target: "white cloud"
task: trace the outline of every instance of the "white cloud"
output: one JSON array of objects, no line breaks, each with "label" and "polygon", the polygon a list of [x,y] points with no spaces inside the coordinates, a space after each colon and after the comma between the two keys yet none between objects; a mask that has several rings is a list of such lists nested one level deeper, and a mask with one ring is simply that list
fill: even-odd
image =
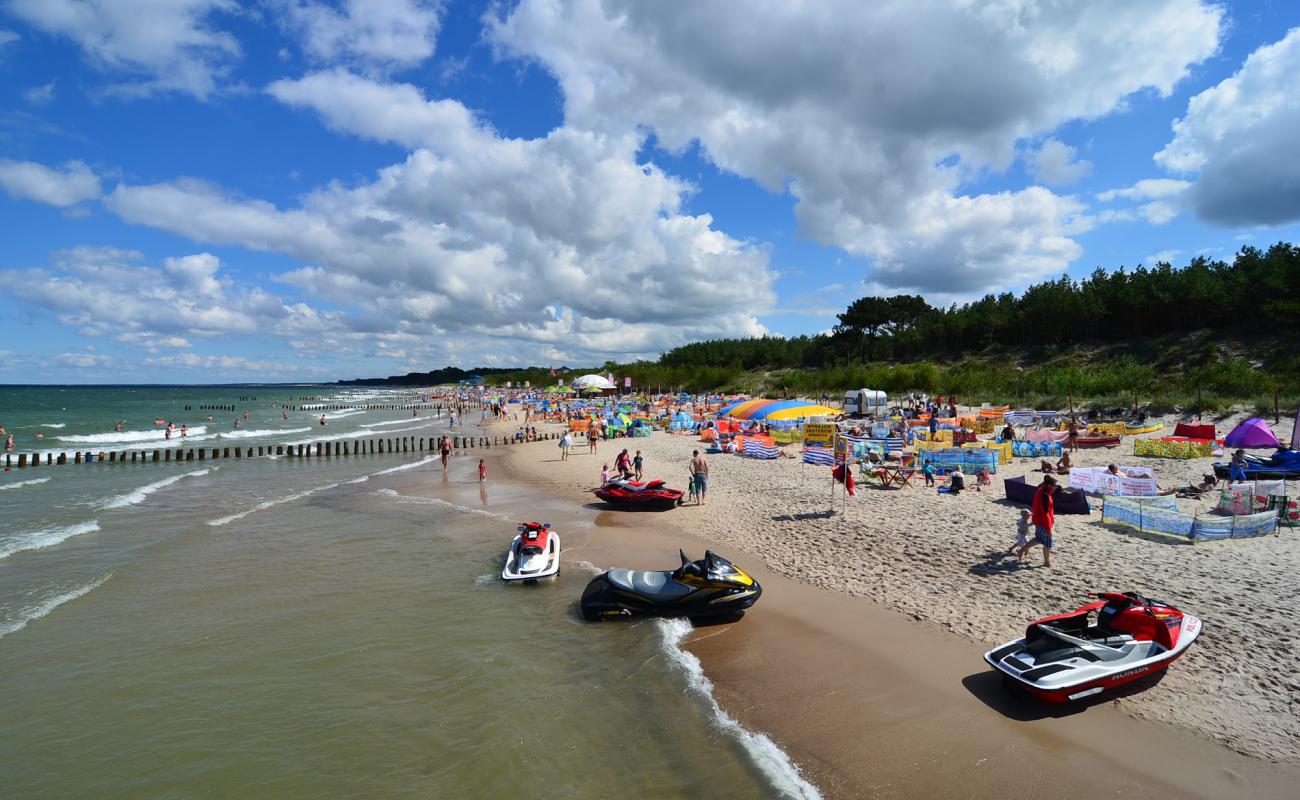
[{"label": "white cloud", "polygon": [[1026,159],[1030,172],[1036,180],[1049,185],[1064,185],[1074,183],[1091,174],[1093,165],[1090,161],[1077,159],[1077,149],[1055,139],[1047,139],[1039,148],[1026,152]]},{"label": "white cloud", "polygon": [[315,311],[303,306],[289,305],[260,288],[246,289],[217,276],[221,264],[216,257],[205,253],[166,260],[161,268],[141,264],[142,256],[137,252],[101,247],[79,247],[57,253],[53,268],[0,270],[0,293],[8,294],[27,307],[52,311],[61,323],[77,328],[84,336],[102,336],[149,349],[189,347],[189,337],[209,339],[229,335],[303,336],[328,328]]},{"label": "white cloud", "polygon": [[0,29],[0,48],[8,44],[19,41],[21,37],[17,34],[11,31]]},{"label": "white cloud", "polygon": [[329,64],[344,62],[367,68],[407,68],[416,66],[433,55],[440,26],[439,19],[441,3],[421,0],[344,0],[341,8],[313,0],[286,0],[283,4],[283,19],[286,29],[300,38],[303,49],[314,60]]},{"label": "white cloud", "polygon": [[[645,125],[665,148],[676,151],[696,142],[719,168],[756,180],[771,191],[789,190],[798,200],[796,212],[804,231],[819,241],[892,264],[917,288],[947,289],[955,275],[973,285],[992,281],[1008,265],[1021,277],[1037,277],[1060,271],[1081,251],[1068,236],[1079,224],[1076,201],[1039,190],[988,196],[963,192],[961,187],[988,169],[1004,170],[1014,158],[1017,142],[1052,132],[1064,122],[1111,114],[1137,92],[1169,93],[1192,65],[1216,51],[1222,9],[1196,0],[1133,3],[961,2],[754,2],[739,16],[731,2],[664,4],[617,0],[523,0],[503,18],[490,20],[490,37],[503,53],[537,60],[557,78],[564,92],[566,125],[618,135]],[[1001,247],[989,247],[987,231],[933,216],[957,209],[958,215],[1013,220],[1028,226],[1000,234]],[[902,239],[919,247],[919,258],[892,244]]]},{"label": "white cloud", "polygon": [[617,136],[561,128],[539,139],[507,139],[477,122],[459,102],[426,100],[414,86],[379,83],[336,70],[274,84],[268,91],[288,104],[317,111],[334,129],[417,148],[402,162],[381,170],[373,181],[349,188],[335,183],[305,194],[297,208],[279,208],[263,201],[232,196],[209,184],[180,180],[141,186],[121,185],[105,199],[105,205],[127,221],[156,227],[202,241],[287,253],[308,264],[279,278],[311,296],[351,309],[350,330],[398,335],[390,344],[410,352],[421,337],[459,335],[476,342],[471,352],[490,353],[490,339],[510,339],[520,360],[550,352],[649,355],[692,338],[763,333],[755,317],[773,304],[767,250],[714,230],[710,216],[682,214],[682,200],[693,187],[635,158],[643,140],[636,134]]},{"label": "white cloud", "polygon": [[80,202],[98,197],[101,191],[99,179],[87,165],[80,161],[69,161],[61,169],[51,168],[34,162],[18,161],[0,158],[0,189],[15,197],[61,207],[72,206]]},{"label": "white cloud", "polygon": [[453,100],[426,100],[420,90],[409,84],[378,83],[341,70],[311,74],[296,80],[285,79],[274,82],[266,88],[269,94],[291,107],[315,110],[330,128],[379,141],[390,142],[414,148],[426,145],[444,145],[450,149],[462,148],[465,143],[445,142],[447,136],[477,136],[476,124],[471,113],[460,103]]},{"label": "white cloud", "polygon": [[157,91],[177,91],[205,98],[217,90],[217,82],[240,55],[239,44],[231,34],[211,28],[208,19],[218,13],[238,13],[240,6],[233,0],[28,0],[7,0],[6,11],[45,33],[67,37],[77,44],[92,64],[108,72],[126,76],[128,82],[116,88],[126,94],[145,94]]},{"label": "white cloud", "polygon": [[1155,157],[1156,162],[1170,171],[1197,176],[1188,198],[1199,217],[1209,222],[1227,226],[1280,225],[1300,219],[1300,80],[1300,28],[1293,29],[1278,42],[1258,48],[1247,58],[1237,73],[1190,99],[1185,116],[1173,123],[1174,137]]},{"label": "white cloud", "polygon": [[1180,255],[1182,251],[1177,249],[1165,249],[1148,256],[1142,260],[1143,264],[1154,266],[1161,263],[1166,263],[1173,264],[1176,258]]},{"label": "white cloud", "polygon": [[1143,179],[1128,187],[1106,190],[1095,195],[1098,201],[1107,203],[1117,200],[1146,201],[1127,209],[1111,210],[1097,214],[1098,221],[1132,220],[1139,216],[1151,224],[1162,225],[1172,220],[1186,208],[1188,192],[1192,185],[1189,181],[1170,179]]},{"label": "white cloud", "polygon": [[34,105],[44,105],[52,102],[55,96],[55,90],[56,82],[53,80],[43,85],[30,88],[23,92],[23,96],[27,103]]}]

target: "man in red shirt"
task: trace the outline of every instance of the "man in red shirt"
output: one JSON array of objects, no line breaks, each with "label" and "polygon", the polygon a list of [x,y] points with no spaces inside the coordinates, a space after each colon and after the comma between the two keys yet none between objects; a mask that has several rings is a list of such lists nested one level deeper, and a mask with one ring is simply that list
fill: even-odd
[{"label": "man in red shirt", "polygon": [[1054,476],[1046,475],[1032,501],[1031,521],[1035,529],[1034,540],[1022,547],[1018,556],[1022,559],[1031,547],[1042,544],[1044,550],[1044,567],[1051,568],[1050,555],[1053,545],[1054,513],[1054,494],[1058,486]]}]

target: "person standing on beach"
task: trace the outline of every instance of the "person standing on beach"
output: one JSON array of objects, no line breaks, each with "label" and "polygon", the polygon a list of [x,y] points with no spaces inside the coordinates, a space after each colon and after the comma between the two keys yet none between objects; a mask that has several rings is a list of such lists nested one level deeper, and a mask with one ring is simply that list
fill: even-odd
[{"label": "person standing on beach", "polygon": [[1031,512],[1031,520],[1034,526],[1034,540],[1023,546],[1018,554],[1021,561],[1029,549],[1037,545],[1044,546],[1044,566],[1051,569],[1050,556],[1053,545],[1054,515],[1054,494],[1057,488],[1056,480],[1048,474],[1043,480],[1034,497]]},{"label": "person standing on beach", "polygon": [[588,430],[589,454],[595,454],[598,450],[598,443],[600,436],[600,432],[599,425],[597,420],[592,420]]},{"label": "person standing on beach", "polygon": [[616,469],[619,473],[620,477],[627,479],[632,477],[631,458],[626,448],[616,457]]},{"label": "person standing on beach", "polygon": [[452,443],[449,436],[445,435],[441,438],[439,446],[441,462],[445,472],[448,468],[450,452]]},{"label": "person standing on beach", "polygon": [[1068,427],[1067,440],[1068,446],[1071,452],[1077,452],[1078,448],[1079,428],[1076,420],[1071,419]]},{"label": "person standing on beach", "polygon": [[488,471],[485,459],[481,458],[478,465],[478,475],[480,484],[486,481]]},{"label": "person standing on beach", "polygon": [[937,440],[938,424],[937,416],[932,413],[930,417],[928,425],[929,431],[929,441],[933,442]]},{"label": "person standing on beach", "polygon": [[569,455],[569,451],[573,443],[572,435],[570,431],[565,431],[562,436],[559,443],[559,447],[561,451],[561,460],[567,460]]},{"label": "person standing on beach", "polygon": [[705,501],[709,470],[708,462],[698,450],[694,450],[692,459],[690,463],[690,468],[696,495],[696,505],[703,505]]},{"label": "person standing on beach", "polygon": [[634,477],[637,482],[643,480],[643,458],[640,450],[637,450],[634,458],[633,459]]}]

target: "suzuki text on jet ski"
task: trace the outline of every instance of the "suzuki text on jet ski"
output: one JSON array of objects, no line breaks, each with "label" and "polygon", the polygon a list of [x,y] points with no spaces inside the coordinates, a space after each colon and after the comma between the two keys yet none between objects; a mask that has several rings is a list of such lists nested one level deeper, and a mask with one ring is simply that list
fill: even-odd
[{"label": "suzuki text on jet ski", "polygon": [[512,581],[532,581],[557,575],[560,567],[559,561],[560,545],[558,534],[551,530],[549,524],[539,524],[535,522],[528,522],[519,524],[517,529],[519,533],[513,540],[506,554],[506,561],[502,573],[503,580]]},{"label": "suzuki text on jet ski", "polygon": [[618,507],[628,509],[649,509],[666,510],[681,504],[684,491],[667,488],[663,480],[653,480],[643,483],[620,479],[615,479],[593,491],[601,500]]},{"label": "suzuki text on jet ski", "polygon": [[1010,681],[1044,702],[1063,703],[1094,695],[1164,669],[1190,647],[1202,630],[1201,620],[1157,600],[1149,600],[1136,593],[1093,593],[1098,599],[1073,611],[1040,619],[1028,626],[1024,637],[989,651],[983,658]]},{"label": "suzuki text on jet ski", "polygon": [[581,614],[588,620],[613,619],[645,615],[699,618],[737,616],[756,602],[762,594],[761,586],[754,579],[722,557],[708,550],[703,559],[692,561],[680,550],[681,566],[673,571],[639,571],[620,568],[611,569],[592,579],[584,591],[580,603]]}]

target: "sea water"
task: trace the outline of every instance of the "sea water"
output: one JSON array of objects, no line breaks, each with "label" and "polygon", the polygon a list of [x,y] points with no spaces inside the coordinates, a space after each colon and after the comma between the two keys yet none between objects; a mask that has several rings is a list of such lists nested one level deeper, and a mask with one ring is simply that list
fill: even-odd
[{"label": "sea water", "polygon": [[[44,466],[0,474],[0,772],[6,797],[582,797],[629,796],[774,797],[815,795],[772,742],[736,727],[716,706],[694,659],[677,648],[681,623],[587,624],[578,619],[575,602],[590,575],[569,562],[558,579],[532,586],[500,582],[501,555],[521,518],[553,523],[568,549],[599,535],[586,511],[523,487],[477,482],[475,457],[456,456],[449,471],[424,453],[315,460],[257,458],[204,462]],[[37,429],[52,452],[87,445],[67,437],[109,437],[118,419],[131,431],[152,432],[155,417],[205,428],[207,412],[183,412],[183,405],[235,403],[261,445],[302,439],[319,412],[287,412],[270,404],[303,395],[385,404],[415,400],[409,392],[312,387],[60,388],[0,389],[0,420],[29,452]],[[341,417],[326,411],[330,436],[440,435],[447,420],[399,411],[363,411]]]}]

